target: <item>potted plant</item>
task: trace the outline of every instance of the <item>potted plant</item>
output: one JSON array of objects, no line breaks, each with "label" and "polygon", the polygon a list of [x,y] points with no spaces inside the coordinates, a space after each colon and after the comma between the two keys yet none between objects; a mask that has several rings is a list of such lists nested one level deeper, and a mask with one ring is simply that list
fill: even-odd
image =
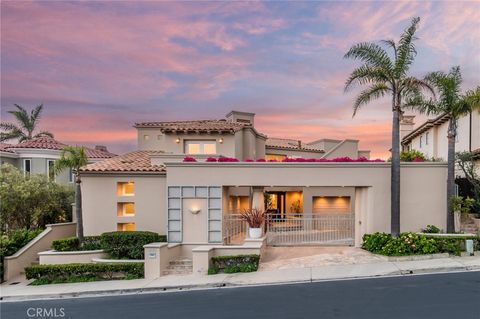
[{"label": "potted plant", "polygon": [[265,215],[264,211],[259,209],[254,208],[252,209],[247,209],[242,212],[241,215],[242,220],[246,221],[249,227],[249,237],[253,239],[257,239],[262,237],[262,227],[265,221]]},{"label": "potted plant", "polygon": [[462,197],[462,196],[452,197],[452,204],[454,212],[455,228],[455,232],[459,232],[460,230],[461,223],[466,221],[467,216],[470,212],[472,208],[475,203],[475,200],[469,197],[465,198]]}]

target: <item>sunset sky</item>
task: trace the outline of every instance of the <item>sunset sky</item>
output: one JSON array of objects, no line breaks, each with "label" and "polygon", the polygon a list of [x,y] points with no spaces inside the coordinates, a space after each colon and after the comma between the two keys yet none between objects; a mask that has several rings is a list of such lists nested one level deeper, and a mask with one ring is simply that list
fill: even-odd
[{"label": "sunset sky", "polygon": [[136,135],[133,122],[220,118],[233,109],[257,113],[256,124],[259,131],[273,137],[286,137],[310,141],[320,138],[360,138],[362,149],[372,149],[372,157],[387,157],[390,143],[391,117],[390,99],[384,99],[363,108],[356,117],[352,119],[352,104],[356,92],[343,93],[343,83],[357,62],[342,59],[344,54],[353,43],[398,37],[413,16],[421,16],[417,47],[418,55],[411,74],[422,77],[428,71],[447,70],[454,65],[461,65],[465,90],[480,83],[480,2],[231,2],[46,2],[1,1],[1,120],[11,120],[7,113],[15,103],[30,108],[40,103],[46,105],[40,128],[51,130],[61,142],[86,145],[105,144],[112,152],[122,153],[136,148]]}]

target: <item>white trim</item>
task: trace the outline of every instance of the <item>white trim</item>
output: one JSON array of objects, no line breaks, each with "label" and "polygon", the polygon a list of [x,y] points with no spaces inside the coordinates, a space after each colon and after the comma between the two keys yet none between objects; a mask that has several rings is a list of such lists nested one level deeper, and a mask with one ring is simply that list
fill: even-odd
[{"label": "white trim", "polygon": [[0,151],[0,155],[1,157],[10,158],[18,159],[18,154],[4,151]]},{"label": "white trim", "polygon": [[53,158],[57,159],[60,158],[61,151],[57,150],[39,149],[16,148],[15,148],[11,148],[19,155],[19,158],[23,158],[27,157],[32,158]]},{"label": "white trim", "polygon": [[[49,179],[50,179],[50,162],[53,162],[53,167],[55,164],[55,160],[51,159],[46,159],[46,170],[47,174],[46,174]],[[56,181],[56,176],[54,172],[53,173],[53,181]]]}]

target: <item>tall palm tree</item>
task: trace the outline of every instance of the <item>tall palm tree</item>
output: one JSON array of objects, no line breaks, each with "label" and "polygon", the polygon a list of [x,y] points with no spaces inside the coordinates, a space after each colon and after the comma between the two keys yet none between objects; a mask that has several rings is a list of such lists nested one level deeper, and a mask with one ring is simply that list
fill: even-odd
[{"label": "tall palm tree", "polygon": [[403,31],[398,42],[391,40],[383,40],[380,44],[374,43],[360,43],[351,47],[344,57],[360,60],[363,64],[352,72],[345,84],[345,92],[353,87],[359,85],[368,87],[359,93],[354,103],[353,117],[361,107],[386,95],[391,96],[391,105],[393,114],[392,129],[392,137],[391,188],[391,234],[398,237],[400,230],[400,120],[403,113],[403,101],[409,96],[420,96],[424,90],[433,91],[429,85],[423,81],[409,75],[409,70],[414,61],[416,50],[414,43],[416,39],[415,34],[420,18],[416,17],[411,20],[410,26]]},{"label": "tall palm tree", "polygon": [[455,194],[455,147],[457,135],[457,127],[459,118],[468,114],[476,109],[480,109],[480,86],[473,90],[468,91],[464,94],[461,93],[461,88],[462,78],[460,68],[460,66],[452,67],[448,73],[440,72],[434,72],[430,73],[425,77],[425,81],[429,83],[436,89],[438,98],[437,100],[422,100],[419,96],[407,103],[417,108],[420,112],[429,115],[436,114],[434,115],[447,114],[449,117],[447,136],[448,142],[448,156],[447,199],[447,232],[451,233],[455,231],[454,224],[454,216],[452,200]]},{"label": "tall palm tree", "polygon": [[26,109],[21,106],[17,104],[13,105],[18,109],[16,110],[7,112],[13,115],[17,123],[17,124],[6,122],[0,123],[0,128],[6,132],[0,132],[0,142],[1,142],[13,139],[17,139],[21,142],[35,138],[39,137],[48,136],[53,138],[53,134],[47,131],[42,131],[35,134],[35,131],[37,127],[43,107],[43,103],[37,106],[28,113]]},{"label": "tall palm tree", "polygon": [[55,161],[54,170],[56,175],[57,174],[66,169],[71,169],[71,170],[75,177],[75,205],[76,227],[76,234],[79,241],[80,245],[82,245],[84,240],[83,227],[82,205],[81,184],[81,180],[79,172],[81,167],[86,165],[88,161],[85,151],[83,147],[78,147],[68,146],[63,149],[61,153],[61,157]]}]

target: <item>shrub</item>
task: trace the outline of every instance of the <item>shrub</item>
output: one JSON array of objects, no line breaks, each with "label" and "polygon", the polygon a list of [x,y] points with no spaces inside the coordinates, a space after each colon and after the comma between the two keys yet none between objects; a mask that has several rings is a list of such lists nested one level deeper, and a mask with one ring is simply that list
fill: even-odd
[{"label": "shrub", "polygon": [[44,230],[40,229],[34,230],[22,229],[18,229],[20,230],[15,230],[9,233],[3,234],[0,238],[0,281],[3,281],[3,273],[4,269],[3,265],[4,257],[13,255],[37,236]]},{"label": "shrub", "polygon": [[206,160],[206,162],[217,162],[217,159],[213,157],[208,157]]},{"label": "shrub", "polygon": [[70,237],[52,241],[52,249],[58,251],[79,251],[94,250],[98,250],[103,249],[102,247],[101,240],[100,236],[84,236],[84,242],[82,247],[80,247],[78,237]]},{"label": "shrub", "polygon": [[427,225],[426,228],[422,229],[422,233],[441,233],[441,229],[437,227],[434,225]]},{"label": "shrub", "polygon": [[480,237],[474,235],[466,237],[464,236],[443,236],[436,234],[431,234],[401,233],[399,237],[395,238],[388,234],[379,232],[372,234],[367,234],[363,236],[362,248],[373,253],[389,256],[420,255],[424,254],[445,253],[449,253],[455,255],[460,255],[461,251],[465,251],[465,239],[472,239],[474,242],[474,249],[480,249]]},{"label": "shrub", "polygon": [[220,162],[239,162],[239,160],[235,158],[227,157],[219,157],[217,161]]},{"label": "shrub", "polygon": [[421,152],[417,150],[412,150],[408,151],[402,151],[400,154],[400,160],[404,162],[423,162],[427,160],[426,156]]},{"label": "shrub", "polygon": [[183,162],[197,162],[197,160],[195,158],[187,156],[188,157],[184,157]]},{"label": "shrub", "polygon": [[257,271],[259,263],[260,257],[261,256],[254,254],[250,255],[224,256],[212,257],[212,266],[207,273],[212,274],[216,274],[222,271],[225,273],[250,272]]},{"label": "shrub", "polygon": [[117,231],[115,232],[109,232],[101,234],[101,244],[103,248],[112,258],[119,259],[144,259],[144,245],[155,242],[166,242],[166,236],[157,234],[157,233],[146,231]]},{"label": "shrub", "polygon": [[74,263],[68,264],[37,265],[25,268],[25,274],[27,279],[36,279],[33,283],[34,285],[55,283],[76,282],[121,279],[138,279],[144,277],[144,267],[143,263],[111,263],[101,264]]}]

